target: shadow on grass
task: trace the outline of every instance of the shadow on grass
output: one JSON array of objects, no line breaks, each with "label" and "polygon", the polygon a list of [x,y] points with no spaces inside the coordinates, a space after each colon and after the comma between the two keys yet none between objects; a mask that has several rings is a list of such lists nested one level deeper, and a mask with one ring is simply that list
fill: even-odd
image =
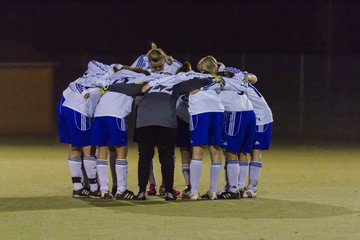
[{"label": "shadow on grass", "polygon": [[74,199],[70,197],[60,196],[49,196],[47,197],[0,198],[0,212],[31,211],[72,209],[77,208],[104,208],[115,212],[122,212],[163,216],[203,217],[208,218],[239,218],[246,219],[267,218],[271,219],[292,218],[316,218],[354,214],[358,212],[342,207],[330,205],[305,202],[282,200],[261,198],[253,199],[205,201],[177,201],[167,202],[160,198],[154,197],[146,201],[124,201],[93,199]]}]

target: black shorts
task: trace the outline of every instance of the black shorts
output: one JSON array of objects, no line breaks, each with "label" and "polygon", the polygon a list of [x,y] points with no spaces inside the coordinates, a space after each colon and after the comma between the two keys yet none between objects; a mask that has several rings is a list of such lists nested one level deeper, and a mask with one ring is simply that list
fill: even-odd
[{"label": "black shorts", "polygon": [[176,141],[176,129],[159,126],[148,126],[146,127],[136,128],[136,142],[141,143],[159,145],[175,145]]}]

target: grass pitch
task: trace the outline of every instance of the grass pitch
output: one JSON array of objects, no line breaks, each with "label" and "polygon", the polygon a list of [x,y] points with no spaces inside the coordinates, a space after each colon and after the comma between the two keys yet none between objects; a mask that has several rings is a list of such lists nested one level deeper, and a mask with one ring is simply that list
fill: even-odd
[{"label": "grass pitch", "polygon": [[[302,146],[286,146],[282,144],[274,144],[271,150],[263,154],[264,161],[258,197],[254,199],[203,201],[183,201],[167,202],[159,197],[151,197],[146,201],[125,201],[89,199],[78,200],[71,197],[71,184],[67,164],[67,147],[51,141],[39,141],[33,142],[24,140],[19,144],[9,141],[2,141],[0,147],[0,239],[163,239],[256,239],[260,240],[277,239],[360,239],[360,149],[353,147],[337,147],[329,148]],[[137,192],[137,148],[133,144],[129,150],[129,169],[128,188]],[[209,160],[208,155],[204,162],[201,180],[201,193],[207,191],[209,183]],[[180,190],[185,187],[181,172],[180,158],[177,152],[175,175],[175,187]],[[155,161],[157,180],[160,180],[159,162]],[[223,184],[223,174],[219,187]]]}]

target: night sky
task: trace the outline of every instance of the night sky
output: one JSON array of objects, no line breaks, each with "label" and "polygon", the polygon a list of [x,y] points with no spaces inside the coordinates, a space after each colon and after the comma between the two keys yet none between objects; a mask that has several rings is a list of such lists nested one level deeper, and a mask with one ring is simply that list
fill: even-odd
[{"label": "night sky", "polygon": [[174,54],[184,53],[191,54],[209,52],[222,54],[235,53],[305,53],[360,54],[360,3],[355,1],[215,1],[211,0],[203,1],[137,1],[15,1],[1,0],[0,5],[0,13],[1,45],[18,44],[22,46],[36,49],[44,59],[56,59],[59,54],[132,54],[147,50],[149,41],[154,40],[165,49],[169,49]]}]

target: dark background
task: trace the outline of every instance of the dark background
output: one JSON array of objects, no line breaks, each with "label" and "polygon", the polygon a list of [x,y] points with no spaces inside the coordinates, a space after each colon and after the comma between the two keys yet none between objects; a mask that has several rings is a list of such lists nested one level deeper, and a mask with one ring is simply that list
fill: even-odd
[{"label": "dark background", "polygon": [[349,142],[359,142],[360,138],[360,96],[359,92],[360,62],[360,1],[236,1],[232,0],[182,1],[58,1],[14,1],[0,0],[0,62],[51,62],[55,65],[54,104],[68,84],[84,73],[88,61],[94,59],[109,64],[114,63],[131,64],[139,55],[148,52],[152,40],[167,53],[182,62],[188,59],[194,66],[201,57],[211,54],[226,65],[240,68],[256,74],[259,80],[256,86],[262,92],[273,111],[274,117],[274,139],[306,139],[333,140]]}]

